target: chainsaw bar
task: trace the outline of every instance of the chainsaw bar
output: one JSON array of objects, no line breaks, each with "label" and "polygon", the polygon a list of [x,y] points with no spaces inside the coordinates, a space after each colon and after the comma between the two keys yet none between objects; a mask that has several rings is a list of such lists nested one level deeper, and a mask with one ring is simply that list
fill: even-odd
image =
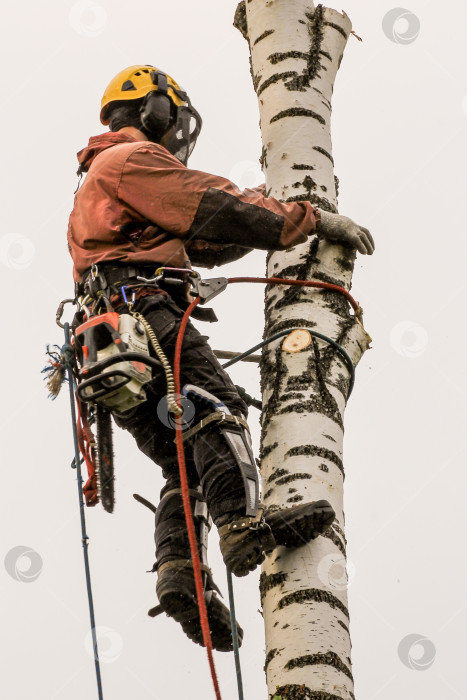
[{"label": "chainsaw bar", "polygon": [[97,471],[96,469],[99,498],[103,507],[107,512],[112,513],[114,509],[115,502],[114,483],[114,463],[111,412],[97,403],[95,411],[97,450],[96,448],[97,465]]}]

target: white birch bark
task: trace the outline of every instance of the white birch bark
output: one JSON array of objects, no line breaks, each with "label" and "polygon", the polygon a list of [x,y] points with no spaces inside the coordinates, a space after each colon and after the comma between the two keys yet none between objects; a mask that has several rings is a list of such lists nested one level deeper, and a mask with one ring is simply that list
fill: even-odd
[{"label": "white birch bark", "polygon": [[[349,385],[349,373],[339,354],[328,343],[314,341],[300,352],[286,352],[278,340],[263,352],[262,367],[263,402],[261,464],[264,503],[287,508],[294,503],[328,499],[336,512],[336,519],[329,531],[307,545],[294,549],[277,548],[264,562],[260,585],[266,636],[266,673],[269,698],[328,700],[354,699],[345,566],[346,547],[343,505],[343,419]],[[310,201],[320,208],[337,213],[337,195],[333,167],[330,125],[332,87],[352,25],[346,15],[305,0],[248,0],[239,4],[234,23],[249,42],[253,83],[258,96],[263,147],[262,160],[268,195],[287,201]],[[265,337],[285,328],[297,326],[313,328],[333,339],[346,349],[356,366],[371,340],[343,297],[336,292],[296,288],[274,287],[267,290]],[[327,281],[350,289],[356,251],[331,243],[316,238],[287,252],[275,252],[268,257],[268,276]]]}]

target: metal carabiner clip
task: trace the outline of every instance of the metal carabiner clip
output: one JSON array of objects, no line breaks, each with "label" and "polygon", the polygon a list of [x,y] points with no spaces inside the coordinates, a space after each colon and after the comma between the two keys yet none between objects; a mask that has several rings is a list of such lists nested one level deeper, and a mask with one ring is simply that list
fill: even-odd
[{"label": "metal carabiner clip", "polygon": [[[128,305],[129,305],[128,299],[127,298],[125,289],[126,290],[128,286],[128,285],[123,285],[120,290],[125,303]],[[132,290],[132,299],[131,303],[134,304],[135,300],[135,290]]]},{"label": "metal carabiner clip", "polygon": [[56,322],[59,327],[64,328],[64,324],[61,323],[61,319],[63,314],[65,305],[69,303],[74,304],[75,304],[75,299],[66,299],[62,301],[61,301],[57,310],[56,315]]}]

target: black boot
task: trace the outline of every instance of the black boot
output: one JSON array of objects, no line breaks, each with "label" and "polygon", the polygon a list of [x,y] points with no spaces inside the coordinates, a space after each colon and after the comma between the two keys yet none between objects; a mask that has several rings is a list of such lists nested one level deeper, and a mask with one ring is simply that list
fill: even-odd
[{"label": "black boot", "polygon": [[236,515],[224,515],[216,519],[220,537],[220,547],[225,564],[236,576],[242,577],[255,569],[276,546],[297,547],[307,543],[321,534],[331,525],[335,517],[334,510],[326,500],[320,500],[283,509],[259,507],[258,514],[255,518]]},{"label": "black boot", "polygon": [[[220,536],[220,547],[226,566],[237,576],[244,576],[255,569],[276,546],[296,547],[307,543],[321,534],[330,526],[336,516],[330,504],[324,500],[297,505],[283,509],[273,506],[268,508],[254,505],[245,487],[245,482],[238,459],[222,432],[222,424],[195,433],[193,441],[194,459],[201,485]],[[253,457],[249,455],[251,466],[250,475],[255,474]]]},{"label": "black boot", "polygon": [[[172,489],[163,496],[156,512],[156,530],[155,534],[157,563],[155,566],[158,576],[156,591],[160,604],[148,612],[151,617],[163,612],[180,623],[186,635],[197,644],[204,646],[188,537],[181,493],[181,489]],[[210,523],[207,508],[200,491],[190,490],[190,499],[194,518],[203,578],[205,598],[213,648],[219,651],[232,651],[230,612],[218,597],[219,590],[213,580],[211,572],[207,564],[207,540]],[[243,631],[237,622],[237,628],[240,645],[243,637]]]}]

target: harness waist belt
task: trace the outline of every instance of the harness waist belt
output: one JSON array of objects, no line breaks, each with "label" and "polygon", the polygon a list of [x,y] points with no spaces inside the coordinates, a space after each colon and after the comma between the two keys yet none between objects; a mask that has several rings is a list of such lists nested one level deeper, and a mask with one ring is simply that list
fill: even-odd
[{"label": "harness waist belt", "polygon": [[[156,270],[163,265],[159,263],[141,266],[124,264],[121,265],[109,263],[105,263],[97,265],[98,272],[103,274],[107,283],[109,286],[121,283],[139,277],[152,278]],[[83,274],[81,284],[84,285],[91,275],[91,268]]]}]

